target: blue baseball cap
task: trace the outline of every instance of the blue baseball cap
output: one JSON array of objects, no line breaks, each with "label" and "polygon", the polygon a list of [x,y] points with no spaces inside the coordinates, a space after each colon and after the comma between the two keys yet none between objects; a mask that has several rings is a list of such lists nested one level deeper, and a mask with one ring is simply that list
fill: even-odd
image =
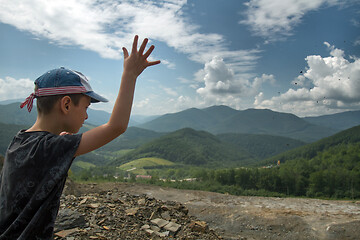
[{"label": "blue baseball cap", "polygon": [[101,102],[108,102],[108,100],[93,91],[88,80],[85,75],[80,72],[61,67],[56,69],[51,70],[45,73],[35,80],[34,84],[35,83],[38,89],[28,97],[20,106],[22,109],[26,104],[29,111],[31,111],[34,98],[39,97],[46,96],[59,95],[74,94],[81,93],[90,97],[92,103]]}]

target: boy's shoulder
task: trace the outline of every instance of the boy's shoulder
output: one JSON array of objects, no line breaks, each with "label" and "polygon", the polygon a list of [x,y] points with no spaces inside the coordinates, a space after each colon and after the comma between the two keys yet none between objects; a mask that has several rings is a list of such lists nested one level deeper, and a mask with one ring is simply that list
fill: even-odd
[{"label": "boy's shoulder", "polygon": [[[26,130],[20,130],[15,136],[10,144],[8,148],[7,154],[13,157],[17,156],[25,154],[34,156],[35,155],[39,156],[42,155],[52,156],[64,154],[66,152],[75,152],[81,140],[81,134],[70,135],[66,135],[62,136],[53,134],[49,132],[43,131],[26,132]],[[11,155],[12,152],[15,155]]]}]

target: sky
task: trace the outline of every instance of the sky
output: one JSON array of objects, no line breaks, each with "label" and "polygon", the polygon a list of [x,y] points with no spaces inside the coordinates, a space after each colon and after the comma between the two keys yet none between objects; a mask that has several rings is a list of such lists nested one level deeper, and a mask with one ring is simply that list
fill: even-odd
[{"label": "sky", "polygon": [[122,46],[130,51],[134,34],[139,35],[140,41],[146,37],[155,48],[149,60],[161,60],[161,64],[147,68],[137,80],[132,113],[136,115],[158,115],[177,112],[190,108],[204,108],[215,105],[224,105],[240,110],[251,108],[266,109],[294,114],[300,117],[324,115],[360,109],[360,0],[160,0],[134,1],[110,0],[0,0],[0,101],[14,99],[24,99],[32,93],[35,79],[50,69],[64,67],[82,72],[87,76],[94,91],[109,99],[108,103],[91,104],[91,108],[111,112],[119,89],[123,65]]}]

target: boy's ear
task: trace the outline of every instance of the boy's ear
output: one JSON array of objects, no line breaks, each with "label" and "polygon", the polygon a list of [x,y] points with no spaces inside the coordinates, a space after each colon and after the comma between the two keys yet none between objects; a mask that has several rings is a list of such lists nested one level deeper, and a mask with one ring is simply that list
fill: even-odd
[{"label": "boy's ear", "polygon": [[68,113],[71,107],[71,98],[69,96],[65,96],[61,98],[60,101],[60,108],[63,113],[66,114]]}]

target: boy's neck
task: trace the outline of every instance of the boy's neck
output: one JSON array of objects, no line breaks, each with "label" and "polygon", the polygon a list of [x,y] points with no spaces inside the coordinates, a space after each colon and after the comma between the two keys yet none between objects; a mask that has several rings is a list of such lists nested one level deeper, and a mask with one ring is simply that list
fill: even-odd
[{"label": "boy's neck", "polygon": [[45,131],[58,135],[62,132],[61,125],[59,125],[59,118],[55,116],[53,115],[55,114],[48,114],[46,115],[39,115],[38,114],[37,119],[33,126],[26,130],[26,132],[39,131]]}]

